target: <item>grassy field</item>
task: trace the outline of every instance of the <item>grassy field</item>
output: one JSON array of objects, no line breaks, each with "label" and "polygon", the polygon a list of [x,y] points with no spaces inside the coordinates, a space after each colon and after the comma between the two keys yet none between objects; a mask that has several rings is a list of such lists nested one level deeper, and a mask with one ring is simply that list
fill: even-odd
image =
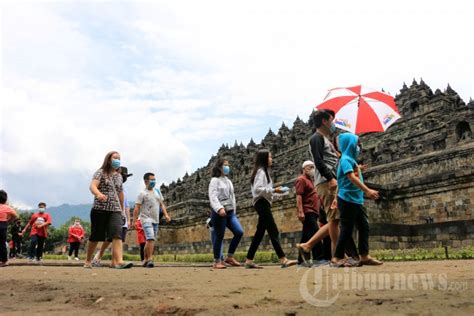
[{"label": "grassy field", "polygon": [[[452,248],[447,248],[448,257],[446,254],[446,248],[441,248],[423,249],[417,248],[407,249],[387,250],[387,249],[371,251],[371,255],[383,261],[404,261],[427,260],[463,259],[474,259],[474,247]],[[156,262],[177,262],[192,263],[213,262],[213,255],[209,253],[207,254],[163,254],[154,256]],[[274,263],[278,262],[278,258],[274,252],[257,252],[255,259],[256,262],[267,263]],[[140,261],[140,255],[124,253],[124,260],[131,261]],[[67,259],[67,255],[45,255],[43,259],[49,259],[58,260]],[[245,261],[246,252],[237,252],[235,256],[238,261]],[[103,259],[107,260],[110,259],[110,253],[106,253]],[[84,255],[80,257],[83,259]]]}]

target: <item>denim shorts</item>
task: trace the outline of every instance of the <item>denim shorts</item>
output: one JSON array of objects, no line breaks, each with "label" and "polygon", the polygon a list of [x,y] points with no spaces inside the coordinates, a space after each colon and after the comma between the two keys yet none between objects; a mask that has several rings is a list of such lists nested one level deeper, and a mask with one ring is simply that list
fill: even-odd
[{"label": "denim shorts", "polygon": [[157,235],[158,231],[158,223],[143,222],[142,225],[145,235],[146,240],[156,240]]}]

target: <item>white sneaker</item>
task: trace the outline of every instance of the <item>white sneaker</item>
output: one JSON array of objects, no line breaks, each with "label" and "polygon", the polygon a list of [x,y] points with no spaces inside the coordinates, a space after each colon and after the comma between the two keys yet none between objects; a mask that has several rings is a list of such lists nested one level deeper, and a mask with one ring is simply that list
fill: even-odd
[{"label": "white sneaker", "polygon": [[77,257],[75,257],[74,260],[78,261],[81,260]]},{"label": "white sneaker", "polygon": [[70,256],[68,256],[68,261],[72,260],[72,257]]}]

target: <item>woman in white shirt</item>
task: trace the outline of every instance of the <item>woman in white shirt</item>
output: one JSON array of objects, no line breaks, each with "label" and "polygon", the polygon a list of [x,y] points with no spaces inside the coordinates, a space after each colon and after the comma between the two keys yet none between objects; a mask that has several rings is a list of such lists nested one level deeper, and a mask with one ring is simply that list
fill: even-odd
[{"label": "woman in white shirt", "polygon": [[[243,229],[236,215],[236,202],[234,192],[233,183],[226,177],[230,172],[230,167],[228,161],[220,157],[216,162],[212,170],[212,178],[209,185],[209,199],[212,210],[211,215],[211,220],[215,235],[215,239],[213,243],[214,263],[213,268],[218,269],[222,269],[226,268],[225,263],[234,266],[238,266],[242,265],[234,258],[235,251],[243,235]],[[221,249],[224,237],[226,227],[230,229],[234,235],[231,241],[226,259],[222,262],[221,255]]]},{"label": "woman in white shirt", "polygon": [[279,241],[279,231],[273,217],[271,208],[272,204],[273,196],[277,194],[282,194],[287,191],[281,187],[273,188],[273,183],[270,175],[272,163],[272,157],[270,152],[264,148],[256,152],[254,168],[251,178],[251,189],[253,198],[252,202],[255,209],[258,214],[258,222],[256,231],[248,251],[245,263],[246,268],[260,269],[262,267],[255,264],[253,261],[256,252],[263,238],[266,230],[267,231],[273,247],[279,258],[283,268],[295,265],[297,261],[287,259]]}]

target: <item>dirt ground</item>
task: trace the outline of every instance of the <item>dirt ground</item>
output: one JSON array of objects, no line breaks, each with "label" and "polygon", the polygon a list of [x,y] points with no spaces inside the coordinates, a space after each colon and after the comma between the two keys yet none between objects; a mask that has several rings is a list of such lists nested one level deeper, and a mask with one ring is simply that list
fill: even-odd
[{"label": "dirt ground", "polygon": [[308,269],[295,267],[285,269],[275,266],[268,266],[261,270],[247,270],[243,268],[231,268],[217,271],[202,266],[172,267],[163,265],[150,269],[135,267],[130,270],[115,270],[108,268],[85,269],[77,266],[46,266],[54,262],[47,262],[42,266],[12,266],[0,269],[0,315],[160,315],[165,314],[188,315],[260,315],[264,314],[291,315],[341,314],[358,315],[417,315],[421,314],[474,315],[474,260],[462,261],[437,261],[386,263],[382,266],[339,269],[326,267]]}]

